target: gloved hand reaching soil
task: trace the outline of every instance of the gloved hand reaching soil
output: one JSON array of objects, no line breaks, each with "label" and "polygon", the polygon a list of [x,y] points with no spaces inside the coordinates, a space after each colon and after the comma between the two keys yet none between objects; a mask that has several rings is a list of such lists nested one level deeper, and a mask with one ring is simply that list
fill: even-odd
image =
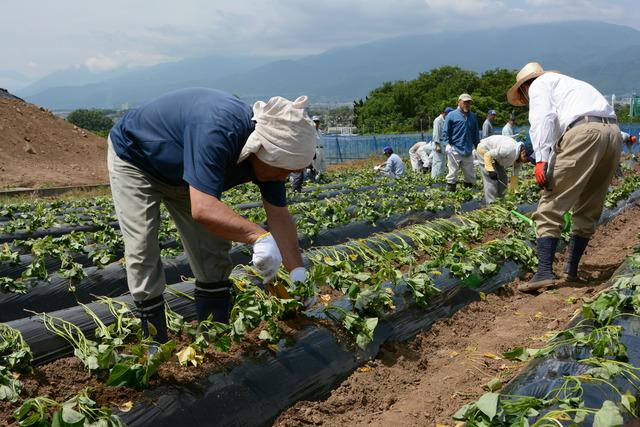
[{"label": "gloved hand reaching soil", "polygon": [[253,252],[252,262],[254,266],[263,277],[263,283],[269,283],[275,276],[282,262],[282,257],[276,242],[271,233],[266,233],[255,241],[253,248]]}]

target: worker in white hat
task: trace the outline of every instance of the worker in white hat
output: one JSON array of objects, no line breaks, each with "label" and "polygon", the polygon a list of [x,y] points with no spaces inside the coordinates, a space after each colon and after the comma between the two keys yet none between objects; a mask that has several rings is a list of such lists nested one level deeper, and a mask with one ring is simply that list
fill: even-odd
[{"label": "worker in white hat", "polygon": [[[124,241],[127,278],[130,292],[137,306],[145,335],[155,331],[154,341],[167,341],[167,333],[163,292],[166,285],[158,238],[160,226],[160,206],[162,202],[174,220],[195,277],[195,302],[198,320],[202,321],[210,316],[218,322],[228,322],[233,288],[228,278],[233,266],[229,254],[232,241],[253,245],[253,265],[268,283],[275,275],[283,262],[293,282],[304,282],[307,276],[299,249],[295,224],[287,208],[284,182],[289,174],[309,165],[315,152],[316,136],[314,125],[304,111],[308,103],[306,96],[292,102],[278,96],[266,102],[256,102],[252,108],[230,94],[212,89],[193,88],[171,92],[127,113],[112,129],[109,136],[108,167],[114,203]],[[246,182],[254,182],[261,194],[270,232],[239,215],[221,200],[223,191]]]},{"label": "worker in white hat", "polygon": [[450,112],[446,118],[443,129],[443,140],[446,145],[448,173],[446,177],[447,189],[452,192],[456,190],[458,172],[462,169],[465,187],[472,188],[475,181],[475,172],[472,152],[480,141],[479,136],[478,122],[475,114],[471,112],[472,98],[468,93],[462,93],[458,99],[458,108]]},{"label": "worker in white hat", "polygon": [[578,265],[602,211],[607,191],[619,160],[622,140],[613,108],[601,94],[590,84],[561,74],[556,71],[545,71],[538,63],[532,62],[524,66],[517,75],[516,82],[508,91],[507,98],[512,105],[519,106],[529,105],[530,134],[536,159],[535,176],[537,183],[544,188],[538,208],[532,218],[536,221],[538,270],[529,282],[521,284],[520,290],[532,290],[553,285],[556,279],[552,269],[554,257],[564,220],[563,215],[572,209],[572,235],[563,274],[568,281],[578,281]]},{"label": "worker in white hat", "polygon": [[417,141],[409,150],[409,156],[412,169],[415,172],[421,172],[425,173],[431,171],[433,152],[433,144],[425,141]]}]

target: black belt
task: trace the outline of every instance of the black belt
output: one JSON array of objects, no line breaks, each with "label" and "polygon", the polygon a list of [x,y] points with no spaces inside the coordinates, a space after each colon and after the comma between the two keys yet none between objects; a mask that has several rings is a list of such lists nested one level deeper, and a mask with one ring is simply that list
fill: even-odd
[{"label": "black belt", "polygon": [[618,124],[617,118],[613,117],[611,118],[607,117],[593,116],[589,115],[587,116],[581,116],[574,120],[567,128],[567,130],[579,125],[587,123],[594,122],[608,124]]}]

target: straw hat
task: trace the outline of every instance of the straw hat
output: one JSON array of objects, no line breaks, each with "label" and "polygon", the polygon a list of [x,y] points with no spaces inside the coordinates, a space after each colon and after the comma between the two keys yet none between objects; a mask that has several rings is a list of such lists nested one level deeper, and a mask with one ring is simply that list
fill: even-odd
[{"label": "straw hat", "polygon": [[507,99],[509,103],[515,106],[524,106],[529,103],[523,98],[519,89],[523,83],[549,72],[559,72],[555,70],[545,71],[539,63],[535,62],[530,62],[523,67],[518,73],[516,77],[516,83],[507,91]]}]

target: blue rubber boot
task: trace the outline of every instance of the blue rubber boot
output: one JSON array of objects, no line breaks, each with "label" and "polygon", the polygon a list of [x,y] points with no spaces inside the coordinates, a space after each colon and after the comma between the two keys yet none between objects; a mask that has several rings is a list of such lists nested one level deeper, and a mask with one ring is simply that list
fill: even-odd
[{"label": "blue rubber boot", "polygon": [[556,250],[559,239],[555,237],[541,237],[537,239],[537,247],[538,269],[534,276],[526,283],[522,283],[518,286],[518,290],[526,292],[535,290],[554,285],[556,279],[552,269]]},{"label": "blue rubber boot", "polygon": [[590,239],[573,234],[569,244],[569,254],[563,269],[564,278],[568,281],[573,282],[579,282],[578,273],[579,262],[587,246]]},{"label": "blue rubber boot", "polygon": [[194,291],[196,310],[198,322],[202,322],[211,316],[213,321],[224,323],[229,323],[229,319],[231,307],[233,291],[232,283],[228,280],[223,281],[208,283],[196,281],[195,292]]},{"label": "blue rubber boot", "polygon": [[164,299],[162,295],[145,301],[136,301],[135,303],[138,310],[138,316],[141,320],[143,333],[144,337],[150,337],[156,342],[162,344],[168,341]]}]

